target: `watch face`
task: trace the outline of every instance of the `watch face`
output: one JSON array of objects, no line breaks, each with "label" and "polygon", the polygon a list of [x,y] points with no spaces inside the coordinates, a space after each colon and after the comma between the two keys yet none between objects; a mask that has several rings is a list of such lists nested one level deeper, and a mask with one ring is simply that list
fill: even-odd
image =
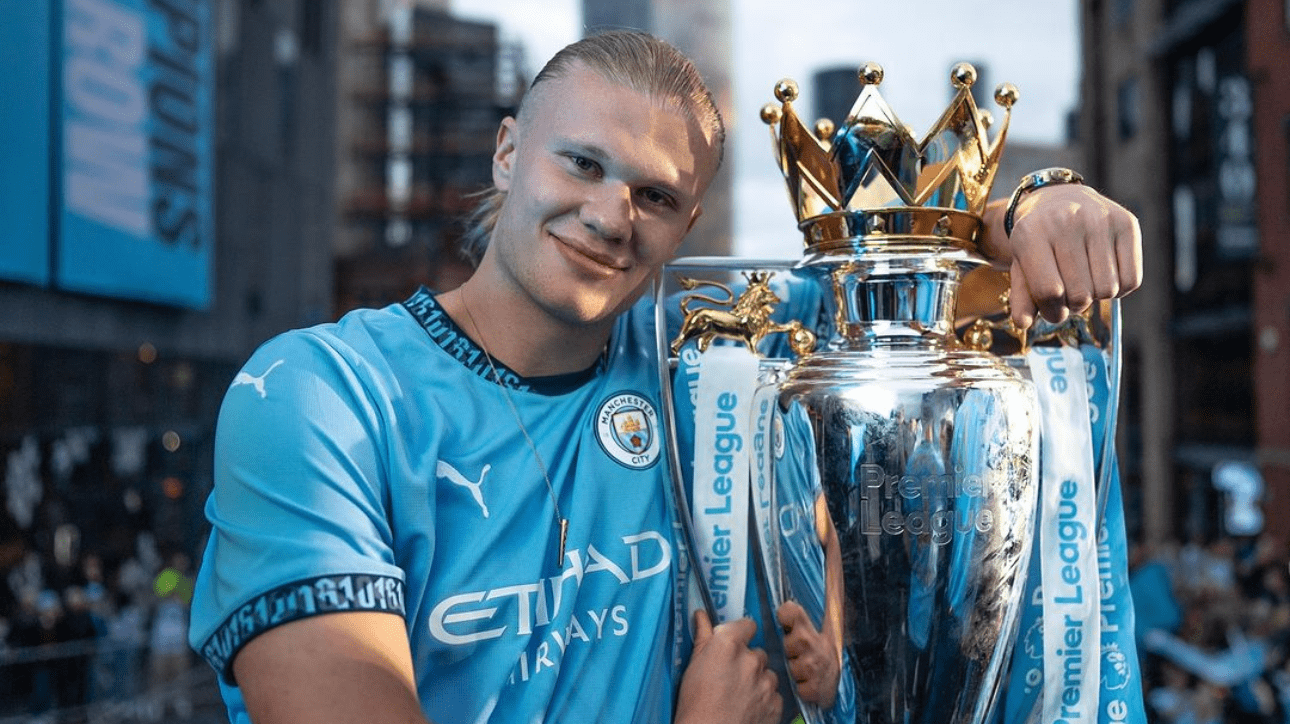
[{"label": "watch face", "polygon": [[1005,235],[1010,237],[1015,220],[1015,212],[1020,199],[1026,192],[1049,185],[1067,183],[1083,183],[1082,175],[1070,169],[1055,167],[1033,172],[1023,176],[1011,198],[1004,217],[1004,224]]},{"label": "watch face", "polygon": [[1049,168],[1030,174],[1023,182],[1023,187],[1036,188],[1056,183],[1080,183],[1084,180],[1080,174],[1072,170],[1064,168]]}]

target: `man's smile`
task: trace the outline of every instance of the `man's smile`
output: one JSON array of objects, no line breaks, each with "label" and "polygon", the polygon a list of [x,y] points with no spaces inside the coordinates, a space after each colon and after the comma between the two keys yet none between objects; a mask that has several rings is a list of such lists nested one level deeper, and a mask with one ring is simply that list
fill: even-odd
[{"label": "man's smile", "polygon": [[560,252],[577,266],[603,276],[608,276],[626,271],[630,265],[625,261],[595,250],[576,241],[572,241],[554,234],[550,234]]}]

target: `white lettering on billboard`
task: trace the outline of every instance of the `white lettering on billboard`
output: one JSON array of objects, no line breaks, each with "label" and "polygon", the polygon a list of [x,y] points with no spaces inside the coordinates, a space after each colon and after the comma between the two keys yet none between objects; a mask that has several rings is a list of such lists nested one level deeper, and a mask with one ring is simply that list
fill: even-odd
[{"label": "white lettering on billboard", "polygon": [[65,195],[69,210],[139,237],[149,236],[146,120],[148,116],[148,98],[141,72],[146,53],[146,31],[143,17],[108,0],[70,0],[67,10],[66,33],[66,57],[63,76],[69,110],[65,127],[66,159]]}]

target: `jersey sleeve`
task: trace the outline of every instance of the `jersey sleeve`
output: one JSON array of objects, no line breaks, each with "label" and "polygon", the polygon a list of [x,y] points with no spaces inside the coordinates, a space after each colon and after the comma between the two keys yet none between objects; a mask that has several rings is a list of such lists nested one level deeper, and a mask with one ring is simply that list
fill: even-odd
[{"label": "jersey sleeve", "polygon": [[382,423],[389,411],[364,375],[365,365],[350,349],[314,329],[289,333],[268,342],[253,355],[226,392],[216,430],[214,484],[205,512],[212,527],[194,593],[189,643],[231,684],[233,660],[244,644],[268,629],[306,617],[337,611],[380,611],[404,615],[404,575],[394,562]]}]

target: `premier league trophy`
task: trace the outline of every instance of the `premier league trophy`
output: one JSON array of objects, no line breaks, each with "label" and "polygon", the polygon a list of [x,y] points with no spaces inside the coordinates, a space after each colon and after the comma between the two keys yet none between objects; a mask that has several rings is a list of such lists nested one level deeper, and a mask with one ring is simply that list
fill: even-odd
[{"label": "premier league trophy", "polygon": [[[807,721],[915,724],[985,722],[991,714],[1013,650],[1035,533],[1038,488],[1041,408],[1029,376],[989,350],[993,332],[1008,323],[979,318],[961,341],[956,333],[956,298],[965,275],[987,263],[976,248],[1017,90],[1006,83],[994,95],[1005,117],[993,140],[970,91],[977,73],[966,63],[953,68],[954,100],[922,141],[916,140],[879,95],[883,69],[870,63],[860,69],[860,95],[840,128],[821,120],[809,131],[795,112],[796,84],[784,80],[774,88],[778,102],[763,109],[805,242],[805,255],[798,263],[703,259],[679,260],[659,289],[659,317],[671,338],[660,342],[674,471],[701,604],[721,620],[761,610],[766,648],[781,651],[790,668],[809,646],[828,652],[828,665],[791,675],[798,712]],[[804,608],[815,630],[783,633],[773,614],[790,601]]]}]

